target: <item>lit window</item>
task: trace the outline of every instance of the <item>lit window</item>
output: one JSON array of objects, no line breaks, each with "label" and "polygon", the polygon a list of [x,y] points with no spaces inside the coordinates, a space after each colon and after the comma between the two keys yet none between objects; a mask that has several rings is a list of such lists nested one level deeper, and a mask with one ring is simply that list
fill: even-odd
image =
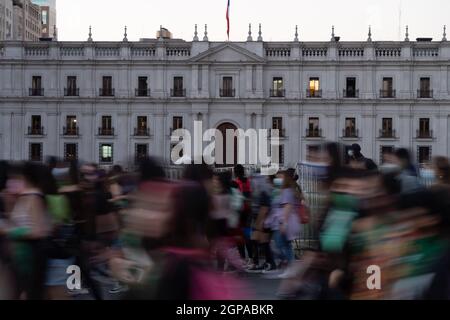
[{"label": "lit window", "polygon": [[47,11],[42,11],[42,23],[43,25],[47,25],[47,18],[48,14],[47,16]]},{"label": "lit window", "polygon": [[317,91],[315,90],[319,90],[319,79],[317,78],[311,78],[310,81],[310,90]]},{"label": "lit window", "polygon": [[320,83],[319,78],[310,78],[309,82],[309,86],[308,89],[310,97],[319,97],[320,95]]},{"label": "lit window", "polygon": [[113,149],[112,144],[101,144],[100,147],[100,162],[103,163],[111,163],[112,161]]}]

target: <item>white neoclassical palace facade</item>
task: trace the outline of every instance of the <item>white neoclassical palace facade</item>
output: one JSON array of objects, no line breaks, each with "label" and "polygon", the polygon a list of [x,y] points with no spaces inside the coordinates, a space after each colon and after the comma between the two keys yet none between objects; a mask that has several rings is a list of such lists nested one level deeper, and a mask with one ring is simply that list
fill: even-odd
[{"label": "white neoclassical palace facade", "polygon": [[399,146],[410,148],[420,163],[435,155],[450,155],[450,45],[444,33],[442,41],[423,40],[394,42],[372,41],[371,36],[364,42],[344,42],[333,36],[330,42],[300,42],[297,35],[293,42],[264,42],[261,36],[242,42],[211,42],[208,38],[198,39],[197,32],[192,42],[176,39],[160,38],[129,42],[126,37],[120,42],[94,42],[91,37],[85,42],[0,42],[0,159],[41,161],[50,155],[96,162],[105,165],[115,163],[130,167],[136,158],[148,154],[158,156],[170,163],[171,148],[170,133],[177,128],[192,129],[194,120],[201,120],[204,128],[269,128],[281,129],[281,160],[287,166],[293,166],[305,157],[309,148],[313,148],[325,141],[338,141],[348,145],[359,142],[365,155],[379,162],[383,152]]}]

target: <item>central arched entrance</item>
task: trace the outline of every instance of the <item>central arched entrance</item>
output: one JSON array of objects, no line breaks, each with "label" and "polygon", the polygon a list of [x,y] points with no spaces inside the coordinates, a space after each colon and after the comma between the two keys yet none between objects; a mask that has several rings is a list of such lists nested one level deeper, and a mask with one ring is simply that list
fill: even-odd
[{"label": "central arched entrance", "polygon": [[[225,167],[234,167],[237,163],[238,156],[237,155],[238,148],[237,147],[237,136],[234,137],[233,148],[235,150],[227,150],[227,130],[232,130],[234,131],[238,129],[234,124],[227,122],[218,126],[217,129],[222,135],[223,139],[223,146],[222,150],[216,150],[216,167],[222,168]],[[234,152],[233,163],[227,163],[227,154],[231,154],[229,153]]]}]

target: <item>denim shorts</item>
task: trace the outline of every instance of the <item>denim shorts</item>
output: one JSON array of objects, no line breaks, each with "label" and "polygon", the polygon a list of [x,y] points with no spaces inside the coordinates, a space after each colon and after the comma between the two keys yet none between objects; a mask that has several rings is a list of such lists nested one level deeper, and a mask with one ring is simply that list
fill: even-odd
[{"label": "denim shorts", "polygon": [[75,263],[75,258],[70,258],[68,259],[50,259],[48,262],[46,282],[45,285],[48,286],[66,286],[67,278],[71,275],[67,273],[67,268]]}]

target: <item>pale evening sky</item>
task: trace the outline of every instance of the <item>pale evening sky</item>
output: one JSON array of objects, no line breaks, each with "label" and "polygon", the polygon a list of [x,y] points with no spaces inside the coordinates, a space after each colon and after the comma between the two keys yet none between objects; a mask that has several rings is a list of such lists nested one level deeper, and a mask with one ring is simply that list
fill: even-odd
[{"label": "pale evening sky", "polygon": [[[401,15],[401,39],[404,39],[405,25],[409,25],[411,40],[420,37],[432,37],[436,40],[442,40],[443,25],[448,25],[450,39],[450,0],[444,0],[294,0],[231,0],[231,24],[230,41],[245,41],[248,33],[248,24],[252,22],[253,38],[257,39],[258,23],[262,24],[263,37],[265,41],[291,41],[294,37],[295,25],[299,26],[300,41],[329,41],[331,36],[331,25],[335,25],[336,35],[341,36],[342,41],[359,41],[367,39],[368,25],[372,25],[373,40],[399,40],[399,24]],[[130,41],[136,41],[140,38],[154,38],[160,24],[169,29],[176,38],[181,38],[188,41],[192,40],[195,23],[199,25],[199,38],[203,38],[204,24],[208,24],[209,41],[226,41],[226,22],[225,17],[227,0],[57,0],[59,41],[85,41],[88,36],[88,27],[92,24],[94,41],[122,41],[124,25],[128,26],[128,37]]]}]

